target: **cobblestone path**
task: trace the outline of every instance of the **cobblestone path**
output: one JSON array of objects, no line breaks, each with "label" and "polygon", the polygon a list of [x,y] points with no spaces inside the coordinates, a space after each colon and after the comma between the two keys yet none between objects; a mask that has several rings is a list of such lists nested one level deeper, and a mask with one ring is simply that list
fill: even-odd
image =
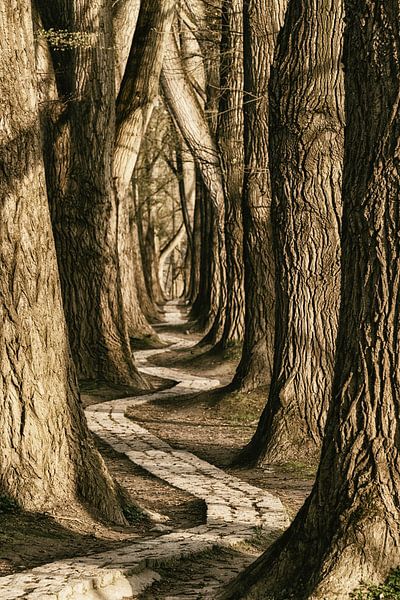
[{"label": "cobblestone path", "polygon": [[[167,352],[164,348],[134,353],[141,372],[178,381],[176,387],[149,395],[106,402],[88,407],[86,413],[90,429],[118,452],[123,453],[133,462],[164,481],[205,501],[207,508],[207,524],[187,530],[179,530],[150,539],[144,539],[119,549],[88,556],[57,561],[20,573],[0,578],[0,599],[5,600],[27,599],[32,600],[123,600],[138,597],[141,592],[160,578],[156,566],[219,547],[231,548],[253,536],[255,527],[262,528],[269,534],[287,527],[287,517],[280,500],[267,492],[243,482],[188,452],[175,449],[126,417],[125,412],[129,406],[217,387],[218,381],[200,377],[190,376],[177,370],[151,366],[148,362],[154,354]],[[163,339],[171,344],[170,349],[190,347],[192,342],[164,334]],[[173,325],[182,322],[180,311],[170,304],[167,308],[167,320]],[[212,588],[208,586],[203,595],[174,595],[173,598],[213,598]]]}]

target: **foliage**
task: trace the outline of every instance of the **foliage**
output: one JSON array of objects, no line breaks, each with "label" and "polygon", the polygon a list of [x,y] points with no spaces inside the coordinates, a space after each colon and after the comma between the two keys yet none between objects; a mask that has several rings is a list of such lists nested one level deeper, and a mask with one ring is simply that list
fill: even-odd
[{"label": "foliage", "polygon": [[385,582],[382,584],[377,586],[373,585],[364,585],[363,588],[354,593],[351,597],[355,600],[400,600],[400,568],[392,571]]},{"label": "foliage", "polygon": [[77,48],[90,49],[93,45],[93,38],[95,34],[91,32],[79,31],[72,32],[67,30],[56,30],[52,28],[47,30],[43,29],[39,29],[36,34],[36,39],[45,39],[53,49],[61,51]]}]

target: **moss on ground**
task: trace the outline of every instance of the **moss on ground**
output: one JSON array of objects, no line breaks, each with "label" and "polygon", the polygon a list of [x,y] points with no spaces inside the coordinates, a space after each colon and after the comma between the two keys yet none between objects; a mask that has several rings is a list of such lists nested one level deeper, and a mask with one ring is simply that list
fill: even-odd
[{"label": "moss on ground", "polygon": [[351,596],[355,600],[400,600],[400,568],[399,568],[392,571],[384,583],[377,585],[371,585],[365,584]]}]

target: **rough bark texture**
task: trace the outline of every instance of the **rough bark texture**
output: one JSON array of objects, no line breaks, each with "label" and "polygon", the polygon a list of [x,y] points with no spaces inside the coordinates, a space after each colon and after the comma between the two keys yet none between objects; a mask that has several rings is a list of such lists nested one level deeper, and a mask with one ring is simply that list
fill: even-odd
[{"label": "rough bark texture", "polygon": [[362,580],[377,583],[385,577],[390,569],[400,565],[400,511],[399,432],[400,342],[398,322],[400,295],[400,216],[398,206],[400,187],[399,145],[400,141],[400,3],[396,0],[371,1],[346,0],[347,21],[345,43],[346,93],[346,118],[343,209],[342,258],[342,294],[332,399],[317,479],[311,494],[289,530],[234,584],[224,598],[264,599],[273,592],[275,598],[346,600]]},{"label": "rough bark texture", "polygon": [[0,317],[2,325],[0,331],[0,430],[2,449],[0,456],[0,495],[13,499],[26,510],[55,513],[62,506],[85,502],[90,510],[120,523],[124,522],[118,503],[114,486],[90,438],[80,401],[68,341],[57,268],[57,261],[46,193],[37,97],[37,87],[31,11],[28,0],[1,0],[0,6],[0,108],[2,123],[0,138],[0,198]]},{"label": "rough bark texture", "polygon": [[112,15],[113,19],[114,47],[115,71],[115,88],[118,94],[127,63],[131,47],[139,13],[140,5],[140,0],[117,0],[113,5],[113,11]]},{"label": "rough bark texture", "polygon": [[195,200],[193,220],[193,242],[191,255],[190,278],[190,282],[187,297],[188,304],[192,306],[200,292],[201,264],[200,266],[201,246],[201,205],[197,183],[196,170],[195,168],[195,175],[196,179],[195,186]]},{"label": "rough bark texture", "polygon": [[319,454],[331,391],[340,288],[340,252],[341,188],[343,153],[344,103],[343,75],[341,63],[342,53],[343,7],[336,1],[317,2],[305,0],[290,4],[282,32],[271,78],[270,137],[270,164],[272,187],[272,211],[276,272],[276,320],[274,366],[269,398],[248,451],[268,462],[297,459],[299,452],[305,457]]},{"label": "rough bark texture", "polygon": [[245,281],[245,329],[242,356],[232,386],[247,391],[270,383],[273,363],[275,292],[274,267],[271,226],[271,188],[268,153],[269,141],[269,109],[268,88],[271,68],[278,34],[283,24],[287,0],[270,3],[265,0],[244,0],[244,42],[245,96],[244,112],[245,118],[245,167],[243,201],[242,205],[243,213]]},{"label": "rough bark texture", "polygon": [[135,368],[130,348],[122,298],[120,268],[117,251],[117,207],[113,196],[111,167],[114,141],[114,77],[113,65],[111,16],[108,2],[104,0],[90,4],[84,0],[76,0],[72,3],[60,0],[50,5],[40,0],[39,7],[46,28],[63,29],[85,33],[85,43],[62,51],[55,48],[52,52],[60,101],[54,104],[46,133],[46,175],[63,293],[63,297],[73,355],[79,377],[83,379],[101,378],[120,383],[144,386],[144,381]]},{"label": "rough bark texture", "polygon": [[165,50],[174,13],[175,0],[144,0],[141,4],[138,20],[127,64],[116,104],[116,136],[113,172],[118,193],[122,198],[129,188],[141,143],[158,96],[160,74]]},{"label": "rough bark texture", "polygon": [[222,14],[221,58],[220,76],[221,80],[221,94],[217,135],[224,177],[225,195],[225,232],[227,273],[226,278],[227,291],[226,302],[222,312],[223,324],[222,336],[217,345],[218,349],[224,349],[230,344],[242,340],[244,331],[244,298],[243,253],[242,202],[244,163],[244,140],[243,95],[244,82],[243,67],[243,0],[235,0],[223,3]]}]

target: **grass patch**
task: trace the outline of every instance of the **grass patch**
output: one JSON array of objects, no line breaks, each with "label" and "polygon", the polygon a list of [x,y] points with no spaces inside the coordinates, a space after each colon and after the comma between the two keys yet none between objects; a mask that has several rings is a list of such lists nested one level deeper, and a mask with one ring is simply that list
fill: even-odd
[{"label": "grass patch", "polygon": [[258,419],[266,402],[268,392],[268,388],[260,388],[256,390],[248,393],[240,392],[233,392],[229,393],[223,398],[215,406],[218,417],[226,419],[226,421],[236,424],[251,424],[258,421]]},{"label": "grass patch", "polygon": [[279,464],[279,469],[281,472],[298,476],[310,477],[312,476],[315,478],[318,466],[318,463],[313,464],[312,462],[306,463],[299,461],[290,461]]},{"label": "grass patch", "polygon": [[392,571],[384,583],[380,585],[372,585],[364,584],[362,588],[353,593],[351,596],[354,600],[400,600],[400,568],[399,568]]}]

